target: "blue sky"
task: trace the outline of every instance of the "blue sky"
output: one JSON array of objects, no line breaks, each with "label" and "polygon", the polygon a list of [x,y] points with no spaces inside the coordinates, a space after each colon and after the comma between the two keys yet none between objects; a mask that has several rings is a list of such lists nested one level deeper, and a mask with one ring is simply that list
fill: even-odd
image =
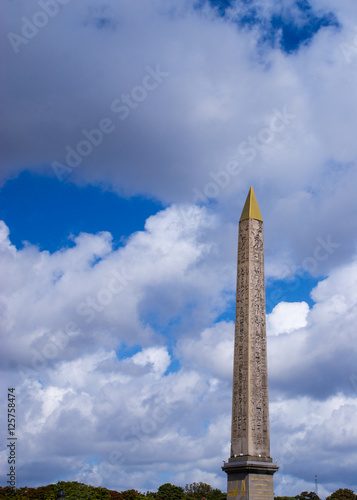
[{"label": "blue sky", "polygon": [[[337,6],[330,0],[292,1],[135,1],[41,2],[21,0],[4,5],[2,75],[6,75],[3,108],[0,209],[2,389],[15,385],[18,408],[18,442],[17,485],[34,486],[68,479],[117,489],[156,490],[163,481],[179,485],[201,480],[225,491],[226,477],[219,467],[229,454],[235,293],[238,222],[249,188],[253,185],[264,220],[266,292],[270,396],[271,454],[281,467],[274,480],[276,495],[293,495],[314,489],[316,473],[322,499],[341,486],[357,490],[355,471],[357,440],[355,421],[357,411],[356,334],[357,311],[356,218],[357,147],[355,139],[357,46],[355,36],[357,9],[352,0]],[[6,444],[0,444],[2,478],[8,473]]]},{"label": "blue sky", "polygon": [[147,218],[163,208],[160,202],[139,197],[122,198],[112,192],[96,186],[89,186],[79,187],[69,183],[59,183],[56,178],[41,176],[28,172],[24,172],[15,179],[9,180],[3,187],[1,193],[1,217],[11,230],[11,242],[20,249],[27,242],[51,253],[64,246],[73,244],[72,238],[82,232],[95,233],[102,231],[109,231],[112,235],[116,245],[120,245],[133,232],[143,230]]},{"label": "blue sky", "polygon": [[262,32],[261,43],[277,46],[287,53],[292,53],[299,50],[300,46],[308,44],[320,29],[327,26],[336,28],[340,27],[336,15],[331,11],[325,10],[319,13],[312,6],[309,2],[305,0],[293,2],[276,2],[275,11],[271,12],[270,16],[262,15],[261,4],[249,1],[241,1],[242,12],[235,12],[236,3],[226,0],[211,0],[211,4],[223,18],[230,17],[231,12],[236,13],[232,17],[237,24],[242,27],[251,27],[259,26]]},{"label": "blue sky", "polygon": [[[123,246],[131,234],[144,229],[146,219],[165,208],[159,201],[146,199],[141,196],[123,198],[112,192],[96,186],[79,187],[69,183],[59,183],[57,179],[24,172],[15,179],[9,180],[2,188],[0,216],[9,228],[11,243],[20,249],[27,245],[37,246],[42,251],[54,252],[60,248],[75,246],[72,240],[82,232],[95,233],[102,231],[109,231],[113,238],[114,247]],[[305,272],[293,277],[289,280],[269,280],[266,289],[267,312],[270,313],[277,303],[283,301],[292,302],[305,300],[311,306],[313,302],[310,296],[310,292],[318,282],[317,278]],[[234,302],[219,319],[234,320]]]}]

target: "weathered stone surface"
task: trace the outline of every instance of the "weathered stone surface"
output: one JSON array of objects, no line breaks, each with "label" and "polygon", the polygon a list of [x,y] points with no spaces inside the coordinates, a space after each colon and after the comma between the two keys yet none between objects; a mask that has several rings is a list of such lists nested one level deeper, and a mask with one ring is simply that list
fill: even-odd
[{"label": "weathered stone surface", "polygon": [[222,468],[227,474],[227,500],[274,500],[273,474],[279,469],[275,464],[264,462],[240,461],[226,463]]},{"label": "weathered stone surface", "polygon": [[239,229],[236,313],[233,389],[231,453],[231,458],[237,456],[270,458],[269,417],[267,364],[266,334],[264,263],[263,222],[250,218],[240,222]]},{"label": "weathered stone surface", "polygon": [[231,456],[222,468],[228,474],[227,500],[274,500],[273,475],[278,469],[270,457],[270,442],[267,357],[266,332],[263,222],[252,187],[246,201],[239,224],[237,283],[233,384],[232,415]]},{"label": "weathered stone surface", "polygon": [[244,473],[237,473],[231,476],[229,483],[229,488],[227,492],[227,499],[237,498],[240,500],[250,499],[251,500],[269,500],[274,497],[273,476],[263,476],[259,474],[251,474],[242,472]]}]

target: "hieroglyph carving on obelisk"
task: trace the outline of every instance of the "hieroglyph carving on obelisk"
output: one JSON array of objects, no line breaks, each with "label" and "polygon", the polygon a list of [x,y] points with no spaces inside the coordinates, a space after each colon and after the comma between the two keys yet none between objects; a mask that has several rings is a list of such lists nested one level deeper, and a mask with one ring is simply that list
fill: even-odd
[{"label": "hieroglyph carving on obelisk", "polygon": [[263,222],[253,189],[251,186],[239,223],[237,282],[235,336],[233,378],[231,452],[228,463],[222,468],[228,475],[228,499],[239,499],[270,500],[274,498],[273,486],[273,475],[279,468],[271,462],[270,451],[269,410],[266,327]]},{"label": "hieroglyph carving on obelisk", "polygon": [[234,363],[232,417],[231,456],[236,455],[270,457],[268,384],[267,369],[265,294],[263,223],[259,208],[251,187],[239,224],[238,255],[237,286]]}]

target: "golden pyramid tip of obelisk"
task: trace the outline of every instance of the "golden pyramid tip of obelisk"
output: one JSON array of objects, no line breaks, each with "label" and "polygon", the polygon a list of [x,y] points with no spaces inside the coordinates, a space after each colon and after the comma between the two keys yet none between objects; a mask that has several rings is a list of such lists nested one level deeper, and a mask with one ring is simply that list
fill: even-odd
[{"label": "golden pyramid tip of obelisk", "polygon": [[253,219],[261,221],[263,221],[257,201],[254,192],[253,188],[251,185],[244,207],[241,216],[240,221],[242,221],[248,219]]}]

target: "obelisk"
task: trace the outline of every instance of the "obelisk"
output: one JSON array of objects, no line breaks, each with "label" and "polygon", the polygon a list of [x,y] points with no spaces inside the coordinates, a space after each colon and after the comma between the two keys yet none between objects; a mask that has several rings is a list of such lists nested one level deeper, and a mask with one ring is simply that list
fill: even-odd
[{"label": "obelisk", "polygon": [[270,442],[267,355],[264,264],[263,222],[252,186],[246,200],[239,223],[237,281],[233,384],[231,445],[231,456],[222,468],[228,474],[227,500],[274,500],[273,475],[278,469],[270,456]]}]

